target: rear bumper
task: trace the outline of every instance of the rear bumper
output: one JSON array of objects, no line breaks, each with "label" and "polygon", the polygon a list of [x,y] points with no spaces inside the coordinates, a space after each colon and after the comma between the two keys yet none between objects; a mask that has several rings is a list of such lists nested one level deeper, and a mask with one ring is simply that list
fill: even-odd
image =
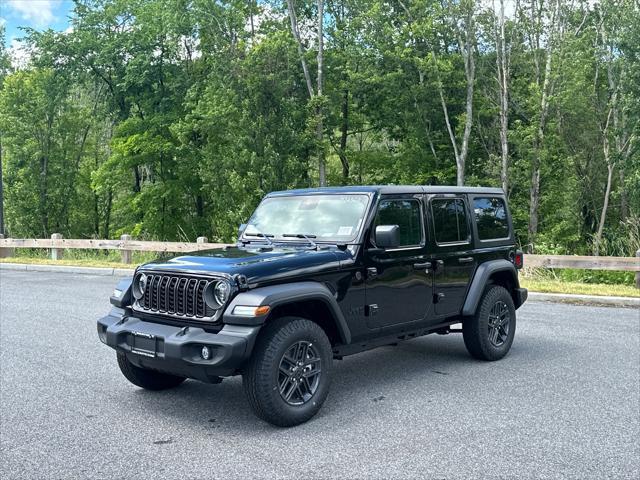
[{"label": "rear bumper", "polygon": [[516,309],[520,307],[527,300],[528,296],[528,290],[525,288],[516,288],[514,291],[514,301]]},{"label": "rear bumper", "polygon": [[[184,328],[176,326],[148,322],[132,316],[126,316],[125,310],[114,307],[108,315],[98,320],[97,324],[98,336],[102,342],[120,352],[125,353],[130,361],[137,366],[214,383],[219,377],[236,374],[243,366],[250,354],[260,327],[256,326],[225,325],[219,333],[210,333],[201,328],[193,327]],[[201,353],[203,345],[209,347],[212,356],[207,360],[202,358]]]}]

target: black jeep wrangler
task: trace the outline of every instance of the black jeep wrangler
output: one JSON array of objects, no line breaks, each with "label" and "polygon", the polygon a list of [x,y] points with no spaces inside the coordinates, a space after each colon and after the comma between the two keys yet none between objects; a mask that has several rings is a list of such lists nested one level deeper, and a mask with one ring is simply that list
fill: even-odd
[{"label": "black jeep wrangler", "polygon": [[514,339],[517,310],[527,298],[527,291],[519,286],[517,270],[523,263],[523,253],[516,250],[512,222],[502,189],[411,186],[375,186],[309,189],[270,193],[264,198],[246,225],[241,225],[237,246],[185,255],[140,266],[132,278],[120,282],[111,297],[112,311],[96,323],[100,340],[116,350],[118,365],[127,380],[150,391],[175,387],[188,378],[217,383],[227,376],[241,374],[248,402],[259,417],[277,426],[291,426],[307,421],[319,411],[329,392],[333,359],[431,333],[448,333],[451,325],[461,323],[464,342],[471,356],[484,360],[498,360],[507,354]]}]

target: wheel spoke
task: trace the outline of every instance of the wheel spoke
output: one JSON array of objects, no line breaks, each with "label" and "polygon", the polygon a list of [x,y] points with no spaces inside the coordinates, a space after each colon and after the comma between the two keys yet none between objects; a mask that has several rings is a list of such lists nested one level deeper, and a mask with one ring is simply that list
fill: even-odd
[{"label": "wheel spoke", "polygon": [[293,366],[294,365],[296,364],[296,361],[294,357],[292,355],[291,357],[290,350],[285,353],[282,360],[289,362],[289,364]]},{"label": "wheel spoke", "polygon": [[279,385],[279,390],[282,395],[284,395],[284,393],[288,385],[292,380],[288,375],[287,377],[285,377]]},{"label": "wheel spoke", "polygon": [[308,379],[309,378],[307,378],[303,376],[300,383],[300,387],[302,387],[307,391],[302,393],[302,388],[300,388],[301,394],[303,399],[304,399],[305,393],[309,395],[310,397],[312,394],[312,390],[311,385]]},{"label": "wheel spoke", "polygon": [[309,348],[310,344],[304,342],[301,347],[301,352],[299,359],[299,361],[304,362],[306,362],[307,354],[308,356]]},{"label": "wheel spoke", "polygon": [[301,343],[299,342],[296,344],[295,345],[293,351],[293,359],[294,363],[297,363],[300,359]]},{"label": "wheel spoke", "polygon": [[508,335],[508,333],[506,329],[505,329],[503,325],[502,325],[498,327],[498,328],[501,340],[504,341]]},{"label": "wheel spoke", "polygon": [[494,344],[496,344],[498,336],[498,328],[496,327],[492,327],[490,331],[490,341]]},{"label": "wheel spoke", "polygon": [[313,369],[305,372],[302,374],[303,378],[309,378],[314,376],[320,373],[321,371],[318,367],[317,369]]},{"label": "wheel spoke", "polygon": [[286,401],[290,401],[292,395],[298,387],[297,383],[291,380],[290,381],[290,386],[286,393],[285,392],[284,397]]},{"label": "wheel spoke", "polygon": [[314,357],[312,358],[306,359],[305,364],[305,366],[312,366],[316,364],[320,363],[321,359],[316,357]]}]

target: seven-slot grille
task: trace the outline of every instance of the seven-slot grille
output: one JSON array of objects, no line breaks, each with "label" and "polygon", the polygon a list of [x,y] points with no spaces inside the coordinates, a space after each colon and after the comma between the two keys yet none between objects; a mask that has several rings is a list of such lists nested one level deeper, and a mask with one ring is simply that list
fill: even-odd
[{"label": "seven-slot grille", "polygon": [[215,316],[216,310],[211,308],[206,305],[204,296],[207,285],[215,280],[192,277],[184,277],[162,274],[152,274],[146,273],[147,279],[144,295],[137,302],[140,311],[201,319],[209,319]]}]

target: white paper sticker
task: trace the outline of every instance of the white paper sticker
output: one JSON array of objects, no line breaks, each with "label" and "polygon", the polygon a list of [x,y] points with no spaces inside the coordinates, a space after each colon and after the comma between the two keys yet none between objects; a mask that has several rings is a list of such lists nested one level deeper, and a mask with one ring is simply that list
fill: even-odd
[{"label": "white paper sticker", "polygon": [[354,227],[348,226],[342,226],[338,229],[337,236],[350,236],[352,232],[353,228]]}]

